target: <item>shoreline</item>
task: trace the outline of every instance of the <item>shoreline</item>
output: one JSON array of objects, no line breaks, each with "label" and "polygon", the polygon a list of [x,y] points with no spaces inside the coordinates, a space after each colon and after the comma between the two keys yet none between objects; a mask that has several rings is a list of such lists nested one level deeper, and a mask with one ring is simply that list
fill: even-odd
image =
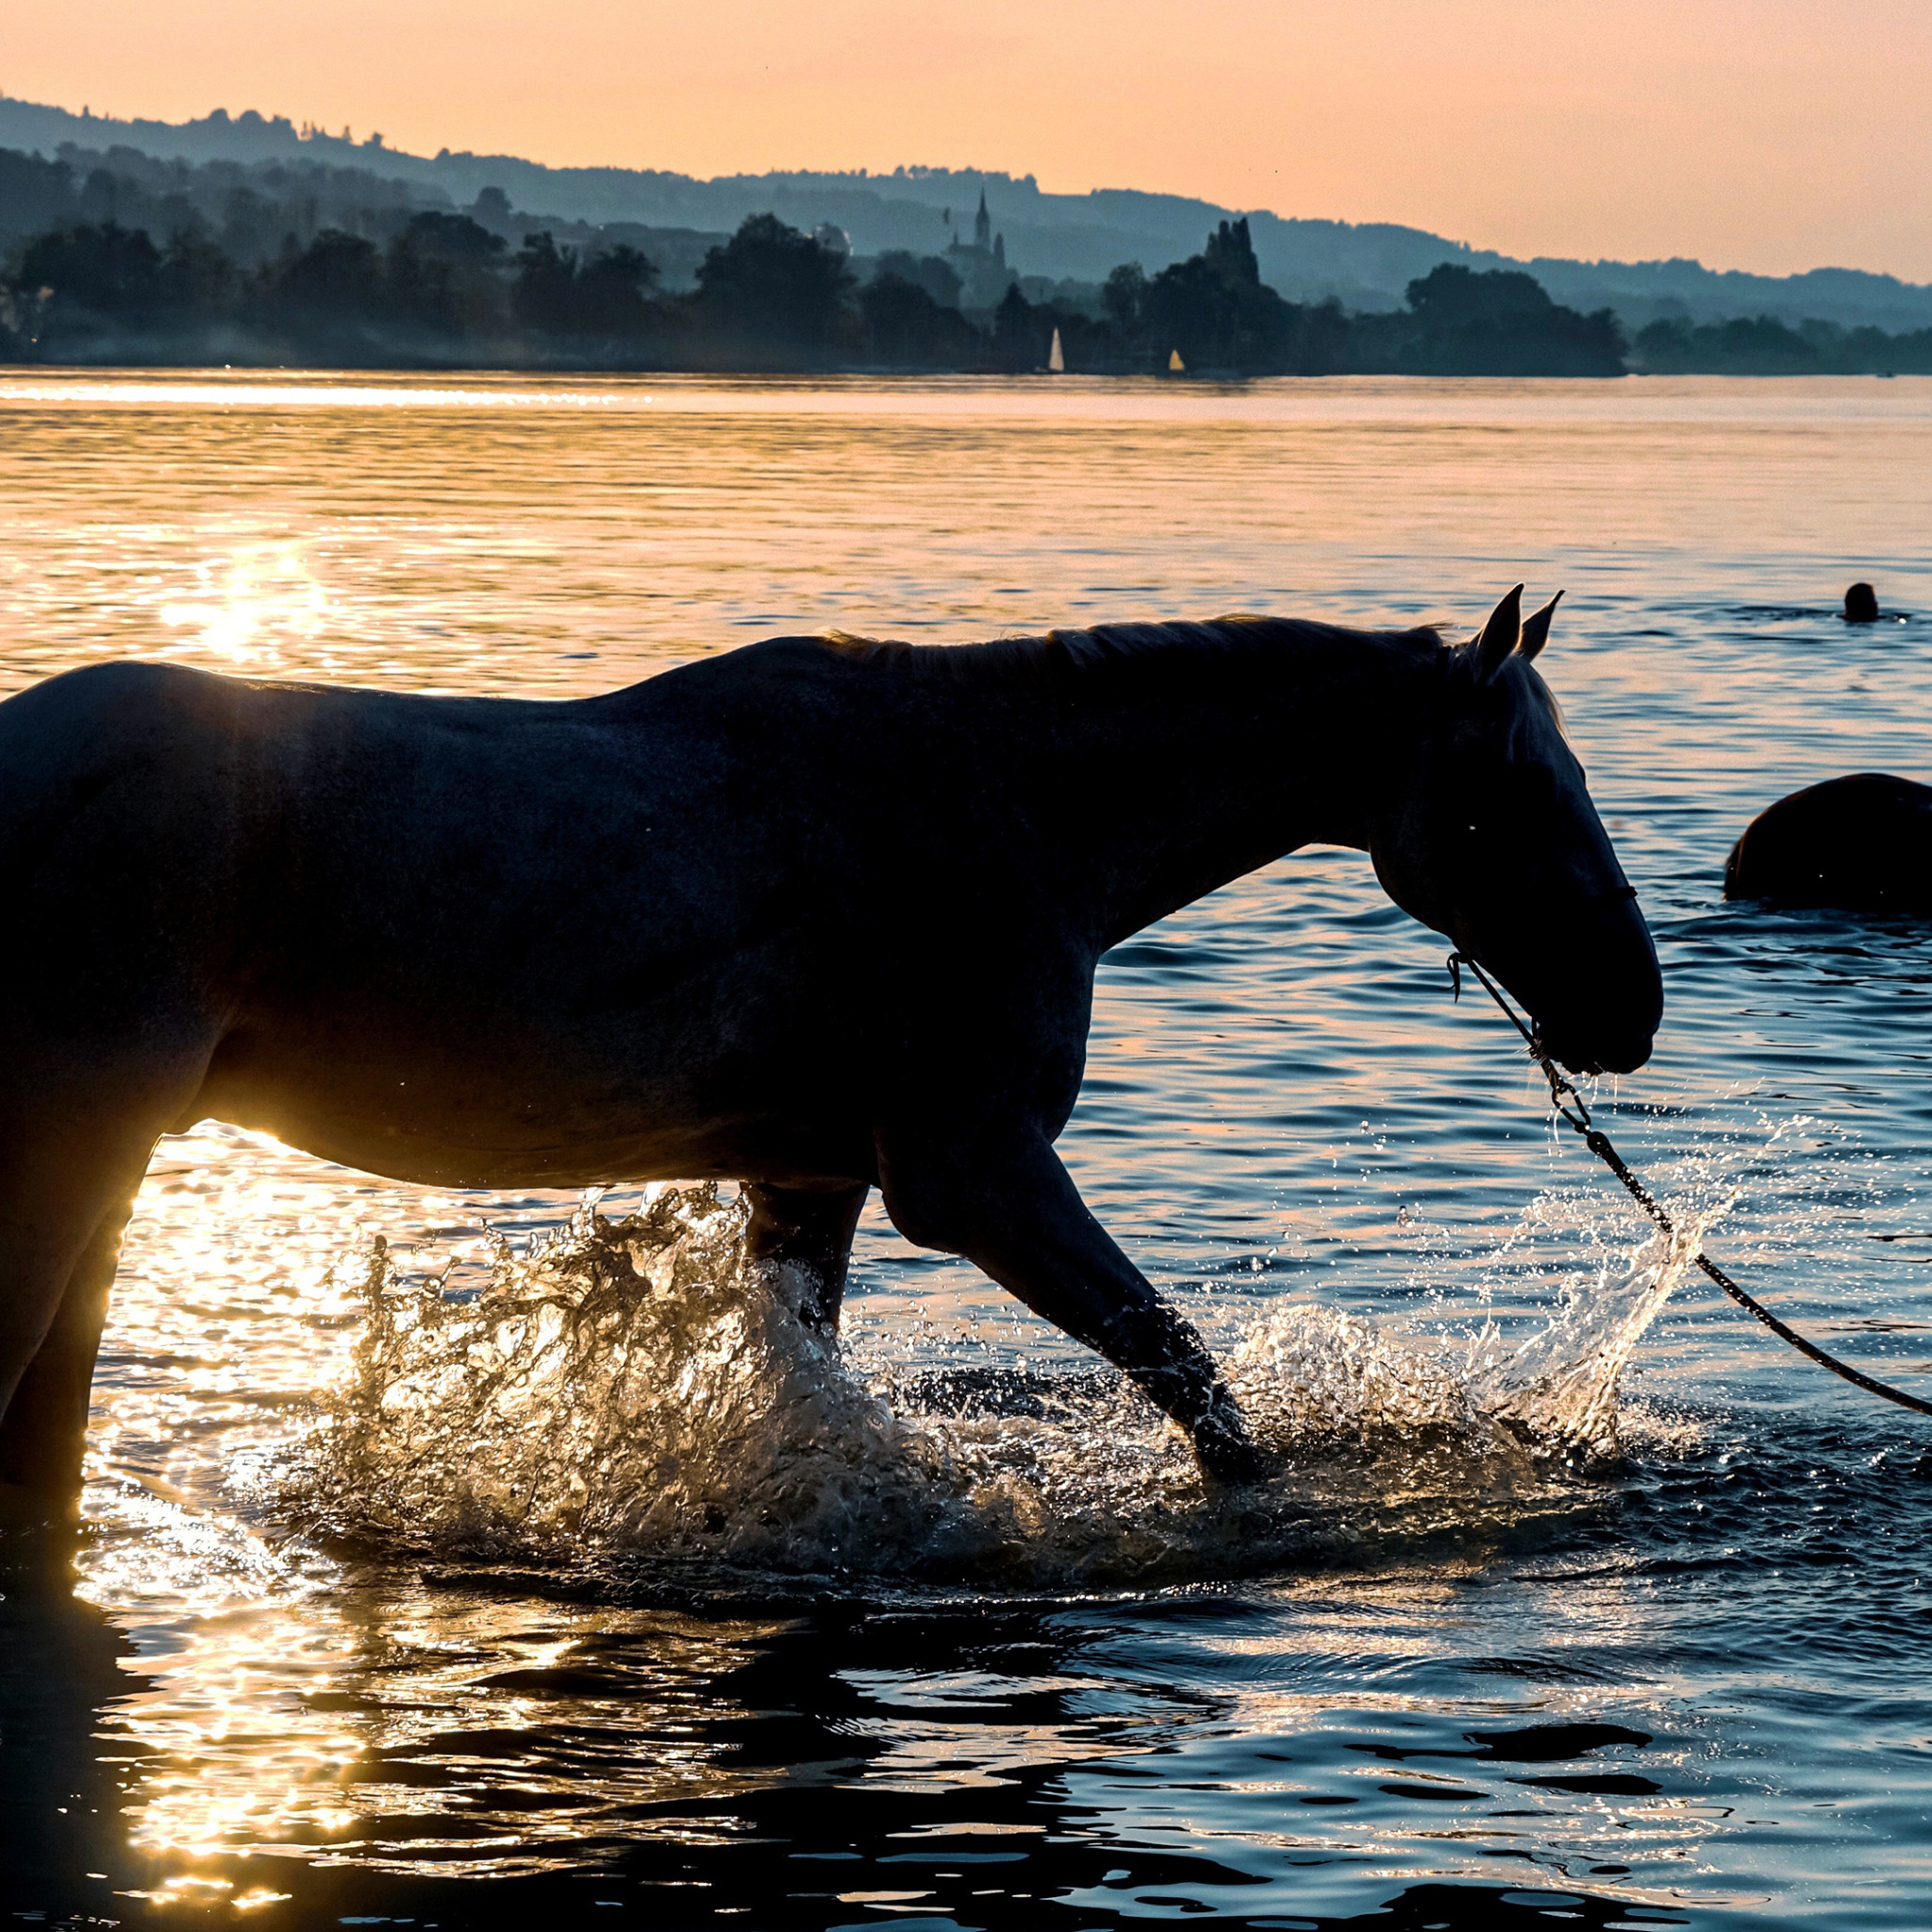
[{"label": "shoreline", "polygon": [[66,376],[105,375],[131,372],[181,375],[395,376],[650,377],[706,380],[858,380],[887,382],[958,379],[1006,381],[1127,382],[1175,387],[1238,388],[1264,382],[1330,383],[1362,379],[1419,384],[1552,382],[1593,388],[1624,380],[1825,381],[1844,383],[1926,379],[1924,372],[1754,371],[1628,368],[1615,373],[1483,372],[1424,372],[1390,368],[1353,368],[1314,372],[1223,369],[1182,371],[1119,367],[1058,371],[950,364],[914,366],[867,363],[696,365],[688,363],[491,359],[393,359],[372,361],[272,359],[218,361],[204,358],[119,358],[93,360],[0,360],[0,378],[39,374]]}]

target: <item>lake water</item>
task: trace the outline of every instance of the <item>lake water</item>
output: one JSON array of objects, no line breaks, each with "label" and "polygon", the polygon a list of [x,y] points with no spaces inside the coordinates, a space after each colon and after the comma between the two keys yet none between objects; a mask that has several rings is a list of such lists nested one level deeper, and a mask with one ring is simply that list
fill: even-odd
[{"label": "lake water", "polygon": [[[575,1198],[442,1194],[366,1178],[213,1123],[161,1143],[131,1228],[96,1383],[86,1541],[72,1598],[13,1589],[0,1604],[0,1896],[39,1923],[486,1923],[1092,1927],[1174,1917],[1267,1926],[1923,1926],[1932,1909],[1932,1428],[1807,1366],[1691,1275],[1639,1335],[1636,1212],[1547,1114],[1538,1079],[1486,1001],[1451,1002],[1441,942],[1392,910],[1358,855],[1317,849],[1269,866],[1124,946],[1103,965],[1086,1092],[1061,1146],[1094,1211],[1272,1405],[1290,1454],[1264,1504],[1233,1515],[1202,1497],[1171,1438],[963,1264],[910,1250],[870,1208],[856,1253],[842,1366],[810,1359],[730,1279],[728,1198],[633,1342],[665,1379],[617,1424],[695,1477],[615,1499],[622,1533],[573,1535],[569,1510],[478,1532],[463,1499],[540,1451],[526,1416],[441,1410],[415,1462],[325,1467],[317,1396],[350,1373],[374,1235],[390,1241],[391,1297],[519,1291],[597,1244],[565,1233]],[[835,627],[942,642],[1114,618],[1253,610],[1471,626],[1511,582],[1569,591],[1544,664],[1657,938],[1669,1004],[1654,1063],[1597,1100],[1625,1155],[1712,1224],[1711,1251],[1821,1342],[1891,1380],[1932,1387],[1932,934],[1915,924],[1724,905],[1724,853],[1757,808],[1801,784],[1860,768],[1932,777],[1932,381],[703,383],[28,374],[0,377],[0,686],[125,654],[266,675],[556,698],[604,690],[774,633]],[[1567,1457],[1457,1419],[1457,1403],[1552,1320],[1627,1328],[1615,1459]],[[1847,581],[1873,578],[1890,616],[1857,630],[1835,615]]]}]

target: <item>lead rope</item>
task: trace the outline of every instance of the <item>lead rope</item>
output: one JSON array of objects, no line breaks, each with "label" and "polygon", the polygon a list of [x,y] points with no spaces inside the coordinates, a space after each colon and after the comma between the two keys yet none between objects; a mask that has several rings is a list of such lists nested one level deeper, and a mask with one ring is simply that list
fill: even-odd
[{"label": "lead rope", "polygon": [[[1611,1172],[1663,1233],[1674,1236],[1673,1224],[1662,1207],[1626,1164],[1603,1131],[1595,1126],[1582,1094],[1556,1065],[1538,1039],[1478,963],[1468,956],[1453,952],[1446,960],[1456,999],[1460,1002],[1460,969],[1467,967],[1519,1033],[1548,1082],[1553,1108]],[[1834,1357],[1786,1324],[1736,1283],[1700,1249],[1695,1264],[1737,1304],[1796,1350],[1838,1375],[1874,1395],[1923,1414],[1932,1415],[1932,1403],[1892,1387]]]}]

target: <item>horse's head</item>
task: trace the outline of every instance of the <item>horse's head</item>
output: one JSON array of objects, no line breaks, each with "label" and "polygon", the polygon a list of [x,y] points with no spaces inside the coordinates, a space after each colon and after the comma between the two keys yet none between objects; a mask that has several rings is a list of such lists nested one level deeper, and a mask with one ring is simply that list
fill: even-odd
[{"label": "horse's head", "polygon": [[1477,638],[1442,655],[1441,689],[1419,734],[1415,756],[1371,844],[1378,877],[1397,904],[1486,967],[1528,1011],[1545,1048],[1574,1071],[1631,1072],[1648,1059],[1663,1005],[1659,970],[1649,930],[1587,791],[1585,774],[1567,740],[1557,703],[1532,665],[1547,638],[1557,600],[1524,622],[1520,585],[1502,600]]}]

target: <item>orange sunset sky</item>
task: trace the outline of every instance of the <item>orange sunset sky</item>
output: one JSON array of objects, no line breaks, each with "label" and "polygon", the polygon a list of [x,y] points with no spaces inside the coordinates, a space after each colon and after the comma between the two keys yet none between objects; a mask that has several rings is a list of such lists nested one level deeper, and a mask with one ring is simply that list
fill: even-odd
[{"label": "orange sunset sky", "polygon": [[1402,221],[1517,255],[1697,256],[1710,265],[1780,273],[1834,263],[1932,280],[1932,0],[1198,0],[1187,7],[1131,0],[960,0],[943,7],[860,0],[712,0],[685,7],[625,0],[78,0],[63,8],[10,6],[0,49],[0,92],[97,112],[174,119],[252,107],[426,153],[442,146],[709,175],[789,167],[886,169],[915,162],[1033,173],[1051,191],[1120,185],[1174,191],[1289,214]]}]

